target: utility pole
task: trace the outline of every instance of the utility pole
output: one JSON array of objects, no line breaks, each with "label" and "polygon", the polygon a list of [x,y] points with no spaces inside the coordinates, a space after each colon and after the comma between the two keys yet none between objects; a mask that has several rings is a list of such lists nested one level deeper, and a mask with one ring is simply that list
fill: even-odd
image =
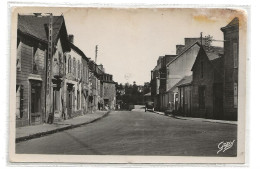
[{"label": "utility pole", "polygon": [[202,34],[203,32],[200,33],[200,38],[201,44],[202,46]]},{"label": "utility pole", "polygon": [[52,63],[53,45],[53,40],[52,42],[53,36],[53,17],[52,13],[50,13],[49,18],[48,41],[48,47],[47,64],[47,76],[46,81],[47,87],[46,94],[47,96],[46,103],[47,101],[46,106],[46,114],[48,119],[46,119],[48,123],[52,123],[52,121],[54,117],[50,117],[53,115],[51,111],[52,111],[51,97],[52,79]]},{"label": "utility pole", "polygon": [[96,45],[95,52],[95,63],[97,63],[97,55],[98,49],[98,45]]}]

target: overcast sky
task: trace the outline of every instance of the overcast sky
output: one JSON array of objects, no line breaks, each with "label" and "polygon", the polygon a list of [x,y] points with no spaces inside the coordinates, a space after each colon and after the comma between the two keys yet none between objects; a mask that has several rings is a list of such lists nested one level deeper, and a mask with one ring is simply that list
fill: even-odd
[{"label": "overcast sky", "polygon": [[[103,64],[106,72],[112,74],[115,82],[123,83],[136,81],[137,84],[141,85],[145,82],[150,82],[150,71],[155,67],[158,57],[168,54],[175,54],[177,44],[184,44],[184,37],[199,37],[201,32],[203,32],[203,36],[211,34],[216,40],[223,40],[223,34],[220,28],[226,25],[238,14],[232,10],[214,9],[167,9],[163,8],[151,9],[134,9],[124,8],[118,9],[100,8],[60,8],[53,11],[55,15],[63,13],[65,20],[68,34],[74,34],[74,44],[80,48],[89,58],[95,59],[95,46],[98,45],[99,47],[97,62],[99,64]],[[217,46],[223,46],[223,41],[213,44]]]}]

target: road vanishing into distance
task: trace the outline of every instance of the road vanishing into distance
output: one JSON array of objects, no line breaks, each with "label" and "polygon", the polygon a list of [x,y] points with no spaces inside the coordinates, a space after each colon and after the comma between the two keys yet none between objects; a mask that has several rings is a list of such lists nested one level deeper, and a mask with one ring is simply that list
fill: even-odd
[{"label": "road vanishing into distance", "polygon": [[[158,114],[151,112],[145,112],[141,108],[140,110],[126,111],[116,111],[112,112],[106,117],[93,123],[88,124],[80,127],[60,132],[31,140],[20,142],[16,144],[16,153],[21,154],[52,154],[81,155],[146,155],[195,156],[236,156],[237,152],[237,125],[215,123],[211,122],[204,122],[189,120],[184,120]],[[235,140],[234,145],[224,152],[222,151],[217,154],[219,143]]]}]

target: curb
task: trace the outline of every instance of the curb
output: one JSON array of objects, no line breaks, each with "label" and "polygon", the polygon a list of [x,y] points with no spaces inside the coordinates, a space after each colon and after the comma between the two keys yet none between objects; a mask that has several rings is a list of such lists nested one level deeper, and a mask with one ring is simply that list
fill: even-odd
[{"label": "curb", "polygon": [[104,115],[90,121],[78,124],[66,126],[67,127],[63,127],[52,130],[42,132],[34,134],[27,136],[20,137],[15,139],[15,143],[18,143],[24,141],[30,140],[36,138],[37,138],[48,135],[63,131],[70,129],[76,128],[81,126],[95,122],[107,116],[108,116],[108,114],[112,111],[107,111]]},{"label": "curb", "polygon": [[[155,111],[152,113],[156,113],[156,114],[165,116],[170,117],[181,120],[186,120],[195,121],[197,120],[190,119],[179,117],[172,115],[173,116],[168,115],[164,115],[166,114],[159,112]],[[238,124],[236,124],[223,122],[217,121],[209,121],[205,119],[201,119],[201,122],[216,123],[221,124],[236,125]]]}]

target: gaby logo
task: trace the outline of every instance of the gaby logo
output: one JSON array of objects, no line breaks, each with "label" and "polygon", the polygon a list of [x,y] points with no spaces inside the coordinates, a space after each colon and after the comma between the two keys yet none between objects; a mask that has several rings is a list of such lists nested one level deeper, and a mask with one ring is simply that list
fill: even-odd
[{"label": "gaby logo", "polygon": [[236,140],[232,140],[234,141],[226,142],[223,141],[218,144],[218,147],[219,151],[218,149],[217,154],[222,151],[223,152],[224,152],[232,147],[235,141]]}]

